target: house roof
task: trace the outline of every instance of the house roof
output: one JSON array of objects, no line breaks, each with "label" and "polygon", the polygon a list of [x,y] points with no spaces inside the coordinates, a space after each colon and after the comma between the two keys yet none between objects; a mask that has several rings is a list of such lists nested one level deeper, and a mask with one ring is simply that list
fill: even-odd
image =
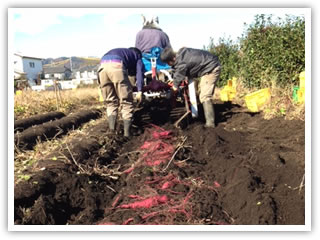
[{"label": "house roof", "polygon": [[26,74],[28,73],[21,71],[23,70],[15,69],[14,68],[14,73],[19,74]]},{"label": "house roof", "polygon": [[93,71],[97,71],[100,66],[100,64],[96,64],[98,65],[91,65],[80,67],[77,71],[81,72],[88,71],[88,72]]},{"label": "house roof", "polygon": [[64,73],[68,71],[71,71],[68,67],[64,66],[59,66],[57,67],[43,67],[43,70],[44,74],[49,74],[60,73]]},{"label": "house roof", "polygon": [[44,58],[33,57],[20,54],[16,53],[13,54],[22,58],[27,58],[41,60]]}]

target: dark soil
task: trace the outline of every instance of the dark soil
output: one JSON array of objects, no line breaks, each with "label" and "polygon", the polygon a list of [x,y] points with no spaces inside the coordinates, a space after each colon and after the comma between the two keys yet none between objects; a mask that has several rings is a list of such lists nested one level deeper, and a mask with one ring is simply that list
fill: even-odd
[{"label": "dark soil", "polygon": [[66,134],[69,130],[75,129],[81,126],[82,124],[94,119],[101,117],[101,110],[84,110],[79,112],[69,115],[60,119],[34,126],[23,131],[15,134],[15,146],[22,150],[23,149],[32,149],[35,144],[39,141],[50,140],[54,138],[59,137]]},{"label": "dark soil", "polygon": [[[88,131],[86,137],[75,137],[42,159],[31,170],[32,176],[29,180],[15,184],[15,224],[183,224],[187,224],[286,225],[305,225],[304,160],[305,145],[304,140],[304,121],[287,121],[282,118],[264,120],[260,114],[251,114],[239,106],[228,103],[215,103],[217,128],[211,129],[203,128],[203,113],[196,121],[191,119],[183,130],[174,128],[170,117],[164,108],[163,113],[154,111],[158,116],[157,124],[162,128],[148,124],[148,120],[154,123],[155,115],[150,116],[150,108],[147,113],[142,110],[136,112],[132,139],[122,138],[122,124],[118,125],[117,135],[109,133],[106,119],[102,119]],[[162,144],[157,160],[168,155],[165,162],[155,166],[147,165],[145,160],[157,152],[147,152],[152,148],[140,149],[145,142]],[[151,208],[127,208],[131,203],[148,199],[159,195],[162,200],[154,200]],[[159,139],[152,138],[154,132],[158,133],[170,130],[170,134]],[[170,186],[164,187],[169,182]]]},{"label": "dark soil", "polygon": [[42,124],[43,123],[53,120],[59,119],[65,116],[65,114],[61,112],[48,112],[50,113],[46,113],[37,115],[27,118],[16,120],[14,123],[14,131],[17,132],[17,131],[21,132],[26,129],[34,125]]}]

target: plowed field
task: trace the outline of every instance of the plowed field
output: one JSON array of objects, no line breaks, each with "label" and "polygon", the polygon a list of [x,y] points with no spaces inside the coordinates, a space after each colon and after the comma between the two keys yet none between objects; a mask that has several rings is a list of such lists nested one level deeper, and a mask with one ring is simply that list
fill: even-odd
[{"label": "plowed field", "polygon": [[203,116],[183,124],[182,129],[175,128],[173,124],[177,117],[171,117],[165,109],[147,109],[136,111],[133,126],[133,135],[131,139],[124,139],[121,122],[118,126],[117,134],[113,135],[109,132],[105,112],[98,110],[88,110],[53,118],[42,118],[49,122],[36,121],[32,126],[20,122],[21,126],[25,126],[22,131],[15,133],[15,145],[22,151],[26,149],[31,150],[40,141],[49,141],[76,129],[92,119],[96,119],[95,124],[86,130],[85,134],[75,135],[56,149],[37,160],[31,168],[25,170],[32,178],[16,183],[14,193],[14,224],[52,224],[57,225],[74,224],[139,225],[143,224],[180,225],[219,225],[223,224],[244,225],[305,225],[305,191],[304,187],[305,161],[305,122],[298,120],[288,121],[281,117],[265,121],[260,113],[249,113],[245,108],[227,103],[215,102],[217,128],[211,129],[204,128]]}]

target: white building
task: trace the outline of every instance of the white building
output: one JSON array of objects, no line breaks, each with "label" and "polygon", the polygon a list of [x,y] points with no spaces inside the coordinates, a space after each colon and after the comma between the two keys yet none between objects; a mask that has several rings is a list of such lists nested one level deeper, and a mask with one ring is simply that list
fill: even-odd
[{"label": "white building", "polygon": [[22,72],[21,73],[26,73],[26,77],[30,85],[35,85],[38,78],[38,75],[42,73],[43,68],[42,64],[42,60],[43,59],[34,57],[26,56],[19,54],[15,53],[14,56],[14,69],[16,73]]},{"label": "white building", "polygon": [[61,80],[70,79],[72,74],[71,70],[68,67],[64,66],[58,66],[54,67],[44,67],[44,75],[45,79],[50,79],[52,78]]}]

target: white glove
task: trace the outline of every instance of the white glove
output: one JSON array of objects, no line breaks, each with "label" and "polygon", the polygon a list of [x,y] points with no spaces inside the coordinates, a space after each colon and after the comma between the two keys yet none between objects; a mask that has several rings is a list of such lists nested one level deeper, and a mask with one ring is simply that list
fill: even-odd
[{"label": "white glove", "polygon": [[136,95],[136,99],[138,103],[141,103],[142,99],[142,93],[140,90]]},{"label": "white glove", "polygon": [[169,84],[173,84],[173,80],[168,80],[167,83]]},{"label": "white glove", "polygon": [[178,90],[175,86],[172,86],[172,90],[175,92],[179,91]]}]

